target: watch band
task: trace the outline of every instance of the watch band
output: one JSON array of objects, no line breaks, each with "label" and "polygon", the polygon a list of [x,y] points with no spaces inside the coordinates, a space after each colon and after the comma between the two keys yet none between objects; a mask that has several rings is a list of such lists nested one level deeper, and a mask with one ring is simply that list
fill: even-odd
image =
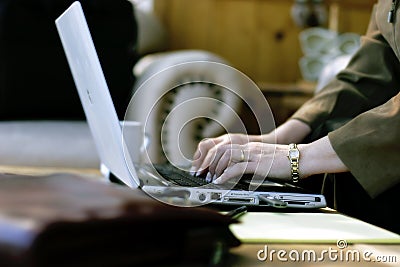
[{"label": "watch band", "polygon": [[300,153],[297,147],[297,144],[289,144],[289,148],[288,157],[290,161],[291,169],[291,176],[293,184],[298,182],[300,177],[299,170],[299,163]]}]

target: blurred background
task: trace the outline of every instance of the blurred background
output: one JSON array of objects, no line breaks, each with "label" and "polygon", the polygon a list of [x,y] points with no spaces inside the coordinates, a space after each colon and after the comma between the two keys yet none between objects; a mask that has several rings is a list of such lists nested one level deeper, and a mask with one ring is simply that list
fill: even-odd
[{"label": "blurred background", "polygon": [[365,33],[368,25],[370,14],[375,0],[204,0],[200,1],[184,0],[135,0],[136,4],[148,10],[152,10],[168,34],[165,50],[192,49],[201,49],[213,52],[228,60],[233,66],[247,75],[258,84],[268,99],[273,110],[278,124],[282,123],[296,109],[313,94],[317,84],[318,74],[322,71],[322,67],[333,59],[332,54],[329,61],[325,56],[316,66],[314,58],[311,67],[317,68],[318,73],[307,75],[301,68],[304,60],[305,52],[301,44],[301,33],[312,28],[319,28],[339,34],[346,34],[361,35]]}]

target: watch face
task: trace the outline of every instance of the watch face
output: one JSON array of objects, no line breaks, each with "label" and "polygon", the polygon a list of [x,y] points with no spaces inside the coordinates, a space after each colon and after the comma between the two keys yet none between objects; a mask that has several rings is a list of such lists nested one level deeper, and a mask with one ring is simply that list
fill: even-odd
[{"label": "watch face", "polygon": [[297,150],[290,150],[289,153],[289,157],[292,158],[298,158],[299,156],[299,151]]}]

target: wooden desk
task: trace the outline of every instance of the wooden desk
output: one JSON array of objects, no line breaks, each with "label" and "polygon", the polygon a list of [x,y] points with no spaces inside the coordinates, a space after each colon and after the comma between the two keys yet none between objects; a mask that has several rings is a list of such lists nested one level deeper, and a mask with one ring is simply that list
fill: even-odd
[{"label": "wooden desk", "polygon": [[[336,244],[329,244],[313,243],[309,244],[267,243],[248,244],[244,243],[239,247],[231,249],[224,264],[217,266],[224,267],[242,267],[265,266],[348,266],[383,266],[388,267],[400,265],[400,244],[349,244],[344,250],[343,259],[336,258],[341,255],[333,250],[341,251]],[[59,172],[73,173],[95,178],[101,178],[99,170],[95,169],[72,169],[32,167],[8,166],[0,166],[0,173],[9,173],[33,175],[44,175]],[[316,259],[311,258],[307,258],[296,260],[291,260],[288,255],[297,255],[294,253],[308,257],[311,252],[316,254]],[[331,257],[328,253],[323,251],[332,251]],[[194,263],[190,266],[203,266]],[[179,264],[173,266],[188,266]],[[351,257],[355,257],[359,255],[360,259]],[[267,258],[265,252],[267,252]]]}]

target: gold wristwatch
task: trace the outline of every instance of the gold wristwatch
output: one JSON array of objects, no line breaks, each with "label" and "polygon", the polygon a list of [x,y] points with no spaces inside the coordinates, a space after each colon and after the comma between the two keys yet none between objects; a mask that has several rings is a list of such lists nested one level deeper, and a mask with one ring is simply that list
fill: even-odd
[{"label": "gold wristwatch", "polygon": [[297,183],[299,180],[299,163],[300,153],[298,149],[296,144],[289,144],[289,148],[288,157],[290,162],[291,168],[291,172],[292,182]]}]

